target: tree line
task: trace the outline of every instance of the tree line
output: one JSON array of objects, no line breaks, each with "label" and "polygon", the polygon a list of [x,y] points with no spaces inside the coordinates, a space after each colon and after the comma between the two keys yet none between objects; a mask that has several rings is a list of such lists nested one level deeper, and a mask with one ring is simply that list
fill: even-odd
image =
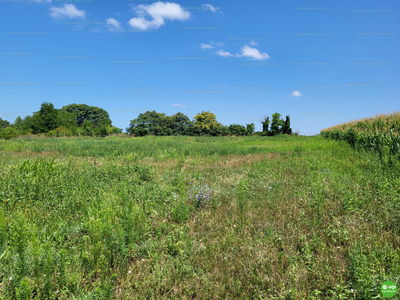
[{"label": "tree line", "polygon": [[[122,133],[122,129],[114,127],[107,111],[101,108],[84,104],[72,104],[65,106],[60,109],[56,109],[52,103],[45,102],[41,104],[40,110],[23,118],[18,116],[12,125],[8,121],[0,119],[0,138],[11,138],[20,135],[43,134],[50,136],[75,136],[79,135],[88,136],[104,136]],[[233,124],[226,126],[218,122],[215,114],[208,111],[203,111],[195,116],[193,120],[181,112],[168,116],[164,113],[159,113],[155,111],[149,111],[140,114],[136,119],[130,121],[130,125],[126,129],[127,133],[133,136],[144,136],[148,135],[163,136],[177,135],[200,136],[241,136],[252,135],[271,136],[279,134],[292,134],[292,130],[290,127],[290,117],[286,115],[286,121],[280,119],[281,115],[277,113],[272,114],[272,123],[267,116],[261,122],[264,129],[260,132],[255,132],[255,127],[254,123],[244,125]]]}]

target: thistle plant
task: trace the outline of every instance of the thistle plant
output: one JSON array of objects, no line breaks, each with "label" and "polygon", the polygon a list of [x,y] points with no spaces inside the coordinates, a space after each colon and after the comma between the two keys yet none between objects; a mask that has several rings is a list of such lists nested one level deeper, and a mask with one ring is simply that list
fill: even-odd
[{"label": "thistle plant", "polygon": [[210,190],[207,184],[205,184],[204,179],[203,177],[199,177],[196,182],[190,182],[190,187],[188,193],[187,191],[188,200],[192,202],[195,209],[205,207],[209,202],[211,197],[210,194]]}]

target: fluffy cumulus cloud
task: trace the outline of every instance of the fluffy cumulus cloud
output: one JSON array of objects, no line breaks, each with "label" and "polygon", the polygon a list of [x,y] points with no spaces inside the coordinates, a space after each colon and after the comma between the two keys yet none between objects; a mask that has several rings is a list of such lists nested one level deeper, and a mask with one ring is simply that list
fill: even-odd
[{"label": "fluffy cumulus cloud", "polygon": [[108,18],[107,20],[106,18],[106,21],[110,31],[117,31],[121,29],[120,21],[119,23],[116,19],[112,18]]},{"label": "fluffy cumulus cloud", "polygon": [[180,104],[170,104],[173,106],[178,107],[185,108],[186,106],[179,103]]},{"label": "fluffy cumulus cloud", "polygon": [[204,10],[209,10],[213,12],[215,12],[220,8],[217,8],[210,4],[203,4],[202,6]]},{"label": "fluffy cumulus cloud", "polygon": [[215,52],[216,54],[221,56],[224,57],[233,56],[230,52],[222,50],[217,51]]},{"label": "fluffy cumulus cloud", "polygon": [[209,49],[213,48],[213,46],[208,44],[202,44],[204,43],[200,44],[201,48],[204,49]]},{"label": "fluffy cumulus cloud", "polygon": [[301,96],[303,94],[301,93],[296,90],[292,92],[292,96],[297,97]]},{"label": "fluffy cumulus cloud", "polygon": [[270,58],[268,54],[266,53],[260,53],[260,51],[258,49],[250,47],[251,46],[246,45],[242,48],[241,53],[242,54],[237,54],[238,57],[242,56],[247,57],[249,57],[255,60],[261,60],[268,59]]},{"label": "fluffy cumulus cloud", "polygon": [[[190,18],[190,13],[184,10],[180,5],[176,3],[164,2],[157,2],[147,5],[139,5],[134,9],[139,16],[129,20],[129,24],[130,26],[141,30],[156,29],[164,25],[165,20],[178,20],[182,21]],[[145,17],[148,15],[152,20],[147,20]]]},{"label": "fluffy cumulus cloud", "polygon": [[254,41],[250,41],[250,44],[254,46],[258,45],[258,42]]},{"label": "fluffy cumulus cloud", "polygon": [[84,18],[86,12],[83,10],[79,10],[72,4],[65,4],[61,7],[51,7],[50,10],[50,15],[55,18],[65,17],[72,18]]}]

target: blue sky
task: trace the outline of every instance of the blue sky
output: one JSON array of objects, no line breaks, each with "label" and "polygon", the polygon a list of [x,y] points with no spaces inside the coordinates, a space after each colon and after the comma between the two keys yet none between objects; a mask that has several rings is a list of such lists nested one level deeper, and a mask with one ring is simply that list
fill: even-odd
[{"label": "blue sky", "polygon": [[196,1],[158,2],[154,1],[102,1],[98,0],[48,1],[0,0],[0,117],[11,122],[19,115],[23,116],[39,110],[41,102],[51,102],[57,108],[74,103],[83,103],[100,107],[108,111],[114,126],[125,129],[139,113],[152,109],[170,115],[180,111],[192,118],[197,112],[212,111],[223,125],[255,123],[257,132],[262,129],[260,118],[279,112],[284,117],[290,115],[292,128],[305,135],[317,134],[323,128],[356,119],[400,110],[399,34],[400,18],[398,1],[311,1],[272,0]]}]

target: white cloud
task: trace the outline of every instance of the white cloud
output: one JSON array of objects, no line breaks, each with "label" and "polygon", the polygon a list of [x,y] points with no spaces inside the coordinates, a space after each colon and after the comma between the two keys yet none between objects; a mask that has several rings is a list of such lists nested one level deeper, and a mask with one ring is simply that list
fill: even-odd
[{"label": "white cloud", "polygon": [[258,45],[258,42],[254,41],[250,41],[250,44],[254,46]]},{"label": "white cloud", "polygon": [[170,104],[173,106],[178,107],[185,108],[186,106],[179,103],[180,104]]},{"label": "white cloud", "polygon": [[34,0],[34,2],[39,3],[44,3],[45,2],[50,3],[53,1],[51,0]]},{"label": "white cloud", "polygon": [[220,8],[217,8],[210,4],[204,4],[201,6],[205,9],[203,10],[212,10],[210,11],[215,12]]},{"label": "white cloud", "polygon": [[[135,9],[138,16],[129,20],[129,26],[137,28],[143,30],[152,29],[156,29],[164,25],[164,19],[173,20],[185,20],[190,18],[190,13],[184,10],[180,5],[176,3],[164,2],[157,2],[147,5],[138,5]],[[153,18],[150,21],[145,19],[146,14]]]},{"label": "white cloud", "polygon": [[253,59],[258,60],[268,59],[270,58],[268,54],[266,53],[261,53],[255,48],[251,48],[250,46],[246,45],[242,48],[241,53],[243,54],[237,54],[235,55],[239,57],[242,56],[249,57]]},{"label": "white cloud", "polygon": [[217,51],[215,52],[216,54],[224,57],[233,56],[230,52],[222,50]]},{"label": "white cloud", "polygon": [[303,94],[301,93],[296,90],[293,92],[292,91],[292,96],[297,97],[301,96]]},{"label": "white cloud", "polygon": [[209,49],[213,48],[213,46],[208,44],[200,44],[201,48],[204,49]]},{"label": "white cloud", "polygon": [[85,17],[85,13],[87,13],[83,10],[79,10],[72,4],[64,4],[64,6],[62,7],[51,7],[50,10],[51,11],[50,14],[51,16],[57,18],[65,16],[65,17],[74,18],[81,18]]},{"label": "white cloud", "polygon": [[107,20],[106,18],[106,21],[110,31],[114,31],[119,30],[121,29],[120,22],[119,23],[116,19],[112,18],[108,18]]}]

